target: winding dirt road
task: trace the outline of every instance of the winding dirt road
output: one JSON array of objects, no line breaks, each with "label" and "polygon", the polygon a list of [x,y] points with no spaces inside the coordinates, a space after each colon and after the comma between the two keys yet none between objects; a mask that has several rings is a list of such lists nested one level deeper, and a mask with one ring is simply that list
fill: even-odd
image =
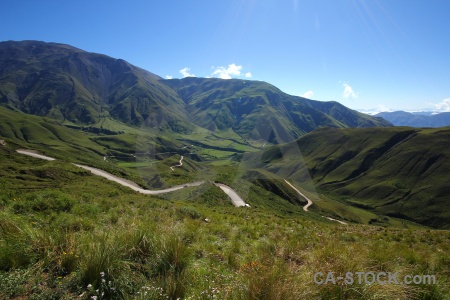
[{"label": "winding dirt road", "polygon": [[228,186],[220,183],[214,183],[214,184],[227,194],[230,198],[232,202],[235,207],[240,207],[245,206],[249,207],[249,205],[245,203],[243,199],[232,189]]},{"label": "winding dirt road", "polygon": [[150,190],[144,189],[140,187],[135,183],[131,181],[118,177],[100,169],[95,168],[84,165],[74,164],[79,167],[89,171],[96,175],[100,176],[130,188],[140,193],[145,194],[149,194],[153,195],[166,193],[178,190],[187,187],[198,186],[204,183],[206,181],[199,181],[181,185],[177,185],[166,189],[158,190]]},{"label": "winding dirt road", "polygon": [[[193,182],[181,185],[177,185],[166,189],[158,190],[147,190],[140,187],[135,183],[129,180],[124,179],[116,176],[100,169],[84,165],[78,164],[73,163],[73,165],[82,168],[91,172],[96,175],[100,176],[130,188],[140,193],[145,194],[149,194],[153,195],[167,193],[175,191],[183,188],[190,187],[199,186],[206,181],[201,181]],[[234,190],[227,186],[222,184],[215,184],[215,185],[219,186],[230,198],[232,202],[236,207],[241,206],[248,206],[239,196]],[[39,154],[35,151],[23,149],[19,149],[15,151],[22,154],[49,161],[56,160],[54,158]],[[180,161],[180,166],[182,163],[183,155]]]},{"label": "winding dirt road", "polygon": [[337,222],[344,225],[347,225],[347,223],[339,220],[334,219],[330,217],[321,216],[324,218],[328,219],[328,220]]},{"label": "winding dirt road", "polygon": [[31,150],[21,149],[17,149],[16,152],[37,158],[49,161],[52,161],[56,159],[54,158],[39,154],[36,152]]},{"label": "winding dirt road", "polygon": [[303,210],[306,211],[308,211],[308,209],[313,203],[309,198],[302,193],[290,183],[285,179],[285,182],[291,187],[302,197],[307,200],[307,203],[304,207],[303,205]]},{"label": "winding dirt road", "polygon": [[[89,171],[96,175],[100,176],[130,188],[140,193],[153,195],[167,193],[188,187],[200,186],[206,181],[199,181],[171,187],[166,189],[158,190],[147,190],[140,187],[135,183],[129,180],[121,178],[100,169],[79,164],[72,163],[76,166]],[[230,187],[220,183],[213,183],[229,196],[234,206],[237,207],[250,206]],[[24,149],[18,149],[16,152],[36,158],[50,161],[57,160],[51,157],[40,154],[35,151]],[[302,197],[307,200],[307,204],[303,208],[304,211],[308,211],[308,209],[313,203],[311,200],[285,179],[285,182],[297,192]],[[337,222],[344,225],[348,225],[345,222],[328,217],[321,216],[329,220]],[[181,155],[180,164],[175,166],[170,167],[173,171],[173,167],[182,166],[183,155],[182,157]]]},{"label": "winding dirt road", "polygon": [[[285,182],[291,187],[302,197],[307,200],[307,203],[303,208],[304,211],[308,211],[308,208],[313,204],[312,200],[311,200],[306,196],[302,193],[290,183],[285,179]],[[347,223],[339,220],[328,217],[322,216],[322,217],[327,219],[331,221],[337,222],[344,225],[347,225]]]},{"label": "winding dirt road", "polygon": [[175,165],[170,167],[170,168],[173,172],[175,170],[172,168],[177,167],[181,167],[182,166],[182,162],[184,157],[182,155],[181,157],[178,165]]}]

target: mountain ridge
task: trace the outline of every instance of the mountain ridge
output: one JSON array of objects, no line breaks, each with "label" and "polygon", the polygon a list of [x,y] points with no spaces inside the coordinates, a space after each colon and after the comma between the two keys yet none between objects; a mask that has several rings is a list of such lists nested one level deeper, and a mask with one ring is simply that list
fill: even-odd
[{"label": "mountain ridge", "polygon": [[289,95],[283,92],[276,87],[264,81],[252,81],[241,79],[227,79],[186,77],[188,78],[163,80],[165,84],[176,90],[187,106],[187,111],[194,116],[194,123],[211,130],[232,128],[242,135],[246,134],[253,139],[260,139],[273,142],[275,138],[280,142],[288,142],[306,133],[323,126],[338,127],[355,127],[390,126],[388,122],[383,119],[369,116],[347,108],[335,101],[325,102]]},{"label": "mountain ridge", "polygon": [[416,114],[408,112],[402,111],[396,111],[394,112],[382,112],[375,115],[375,116],[382,117],[396,126],[424,127],[441,127],[450,126],[450,112],[445,112],[434,114],[427,115],[421,114]]},{"label": "mountain ridge", "polygon": [[75,123],[91,124],[96,123],[102,113],[106,113],[119,120],[135,125],[139,125],[151,115],[151,106],[168,106],[169,103],[178,105],[169,107],[166,117],[170,118],[177,114],[177,119],[187,122],[183,117],[183,110],[181,101],[175,93],[159,83],[159,76],[134,66],[121,59],[116,59],[100,54],[89,53],[79,49],[63,44],[28,41],[24,42],[0,43],[0,65],[4,66],[0,71],[0,102],[7,106],[14,107],[24,112],[69,121]]},{"label": "mountain ridge", "polygon": [[[63,122],[77,124],[97,124],[102,117],[110,117],[130,125],[157,128],[162,124],[169,130],[177,132],[189,132],[198,126],[215,130],[232,130],[250,139],[270,140],[274,142],[287,142],[322,126],[346,127],[391,126],[389,122],[353,111],[336,102],[323,102],[292,96],[265,82],[234,79],[226,80],[214,78],[189,78],[166,80],[152,73],[135,66],[121,59],[117,59],[101,54],[92,53],[64,44],[33,41],[9,41],[0,43],[0,105],[8,107],[32,114],[54,118]],[[271,130],[265,130],[268,123]]]}]

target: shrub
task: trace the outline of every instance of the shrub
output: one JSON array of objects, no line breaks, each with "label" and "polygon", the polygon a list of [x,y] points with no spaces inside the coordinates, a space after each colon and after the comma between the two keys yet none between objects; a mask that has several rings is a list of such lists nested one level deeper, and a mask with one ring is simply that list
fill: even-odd
[{"label": "shrub", "polygon": [[180,208],[177,208],[176,212],[179,219],[182,219],[184,217],[188,217],[192,219],[202,219],[204,218],[202,214],[193,208],[184,206]]}]

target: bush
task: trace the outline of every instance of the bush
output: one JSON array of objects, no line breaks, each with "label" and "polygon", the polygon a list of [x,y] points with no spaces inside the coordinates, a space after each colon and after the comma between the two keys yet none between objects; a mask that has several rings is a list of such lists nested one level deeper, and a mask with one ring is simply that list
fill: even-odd
[{"label": "bush", "polygon": [[181,219],[185,217],[188,217],[192,219],[202,219],[204,218],[202,214],[195,209],[191,207],[186,207],[184,206],[180,208],[177,208],[176,212],[179,219]]}]

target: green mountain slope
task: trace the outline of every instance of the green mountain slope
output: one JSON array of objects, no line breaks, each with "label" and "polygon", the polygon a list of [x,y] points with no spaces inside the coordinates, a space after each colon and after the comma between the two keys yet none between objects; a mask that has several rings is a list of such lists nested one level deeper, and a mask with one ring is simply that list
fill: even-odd
[{"label": "green mountain slope", "polygon": [[[130,178],[146,187],[146,182],[140,174],[129,175],[134,172],[125,172],[120,164],[116,165],[115,162],[136,160],[134,154],[139,147],[149,147],[159,152],[163,152],[181,148],[180,143],[175,140],[170,140],[163,137],[153,135],[146,131],[130,128],[129,132],[118,134],[107,134],[97,133],[70,128],[53,119],[26,114],[22,112],[10,110],[0,106],[0,140],[5,140],[7,144],[11,145],[11,149],[24,148],[37,151],[61,160],[90,165],[124,177]],[[124,125],[120,125],[124,128],[129,129]]]},{"label": "green mountain slope", "polygon": [[177,91],[187,105],[186,109],[195,123],[210,130],[222,130],[231,128],[240,135],[250,139],[267,141],[271,143],[291,141],[296,138],[319,127],[327,126],[332,127],[359,127],[390,126],[391,124],[380,118],[373,117],[351,110],[336,102],[321,102],[293,96],[284,93],[277,88],[265,82],[232,79],[224,80],[213,78],[195,78],[164,80],[166,84]]},{"label": "green mountain slope", "polygon": [[[450,151],[447,144],[450,139],[450,128],[434,129],[418,129],[398,127],[392,128],[343,129],[320,129],[306,135],[295,142],[267,149],[264,154],[265,168],[279,173],[285,170],[292,170],[292,164],[299,159],[295,154],[300,150],[317,190],[332,198],[382,214],[407,219],[437,228],[449,228],[450,216],[449,188],[447,179],[450,169]],[[295,168],[300,172],[303,168]]]},{"label": "green mountain slope", "polygon": [[105,118],[119,121],[128,125],[139,126],[181,133],[195,132],[199,126],[214,131],[232,131],[231,135],[236,139],[236,134],[253,142],[261,141],[272,143],[288,142],[306,133],[323,126],[338,127],[358,127],[389,126],[390,124],[382,119],[365,115],[349,109],[336,102],[321,102],[288,95],[268,83],[254,81],[195,78],[187,78],[180,80],[164,80],[156,75],[134,66],[123,60],[88,52],[66,45],[33,41],[11,42],[0,42],[0,105],[31,114],[53,118],[68,125],[89,125],[98,128]]},{"label": "green mountain slope", "polygon": [[[24,112],[79,124],[96,124],[102,116],[109,116],[129,124],[140,125],[145,121],[151,126],[157,126],[159,119],[169,120],[175,130],[189,130],[190,124],[186,118],[183,103],[176,93],[159,82],[159,77],[119,59],[114,59],[103,55],[91,53],[66,45],[33,41],[0,43],[0,103],[5,106],[17,108]],[[164,107],[164,110],[159,110],[157,116],[154,115],[155,109]]]}]

